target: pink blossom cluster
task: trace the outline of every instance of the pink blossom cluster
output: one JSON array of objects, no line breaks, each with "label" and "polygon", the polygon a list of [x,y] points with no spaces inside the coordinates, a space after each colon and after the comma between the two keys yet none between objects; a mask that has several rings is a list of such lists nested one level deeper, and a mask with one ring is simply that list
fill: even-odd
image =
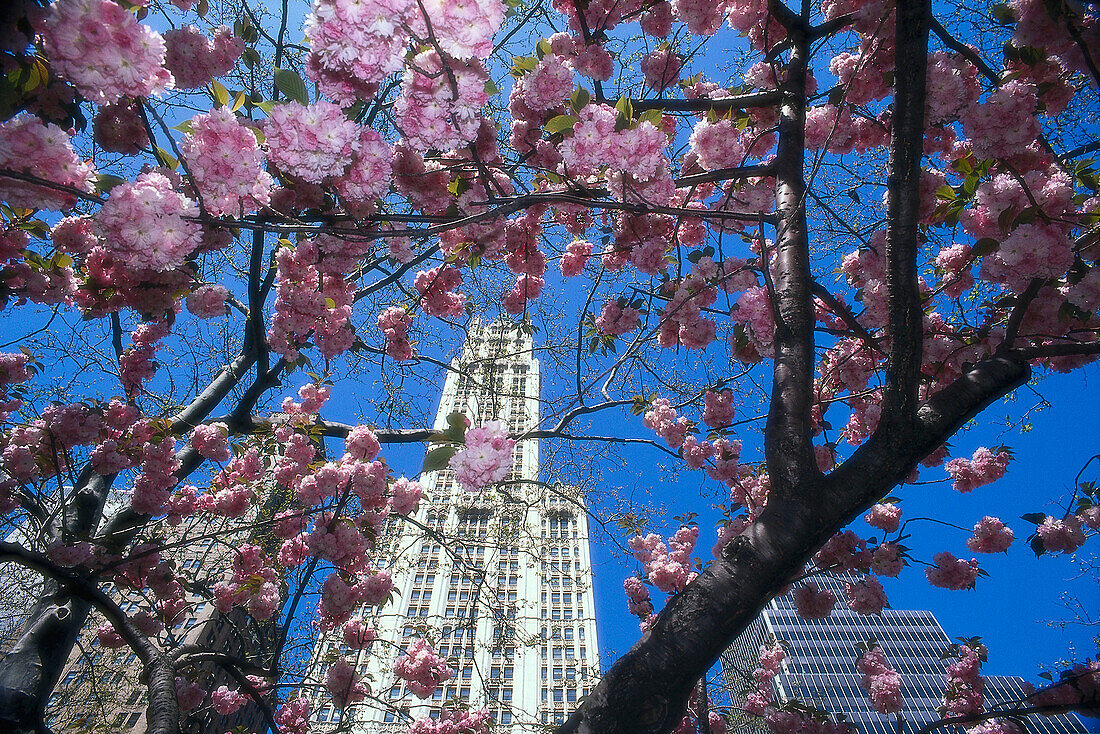
[{"label": "pink blossom cluster", "polygon": [[970,459],[960,458],[950,460],[945,464],[945,469],[953,478],[953,490],[964,493],[969,492],[976,488],[993,482],[1004,476],[1010,459],[1008,452],[1003,450],[993,453],[989,448],[979,447],[975,451]]},{"label": "pink blossom cluster", "polygon": [[29,356],[22,353],[0,353],[0,422],[6,422],[10,414],[20,409],[24,402],[19,398],[10,396],[8,390],[9,386],[21,383],[30,379],[30,373],[27,369]]},{"label": "pink blossom cluster", "polygon": [[329,575],[322,584],[319,606],[319,616],[318,627],[322,630],[332,629],[347,622],[360,603],[370,606],[381,604],[389,595],[393,588],[392,576],[386,571],[380,571],[374,574],[362,574],[352,577],[353,584],[348,583],[338,574],[334,573]]},{"label": "pink blossom cluster", "polygon": [[275,715],[275,721],[278,726],[278,734],[307,734],[309,726],[311,705],[309,699],[303,697],[299,697],[288,701],[278,709]]},{"label": "pink blossom cluster", "polygon": [[940,125],[956,121],[962,110],[977,103],[981,90],[980,83],[977,78],[978,72],[976,67],[956,53],[944,51],[935,51],[928,55],[926,105],[926,119],[928,123]]},{"label": "pink blossom cluster", "polygon": [[[68,134],[52,123],[45,124],[33,116],[21,114],[0,124],[0,168],[28,174],[59,184],[88,192],[92,191],[93,169],[75,154]],[[14,207],[60,210],[72,208],[76,201],[75,195],[45,187],[0,177],[0,200]]]},{"label": "pink blossom cluster", "polygon": [[770,358],[774,352],[772,344],[775,328],[774,317],[769,296],[766,287],[753,287],[747,289],[737,301],[736,309],[732,315],[733,321],[741,327],[745,342],[743,346],[735,341],[733,345],[740,359],[747,362],[758,362],[762,358]]},{"label": "pink blossom cluster", "polygon": [[365,554],[370,542],[349,518],[334,519],[331,513],[322,513],[317,518],[313,531],[307,534],[303,539],[310,555],[328,561],[341,570],[352,572],[359,570],[365,562]]},{"label": "pink blossom cluster", "polygon": [[503,22],[505,10],[502,0],[422,0],[423,13],[415,13],[411,24],[414,31],[420,38],[428,38],[426,18],[430,19],[432,37],[442,50],[455,58],[464,59],[474,57],[485,59],[493,52],[493,38]]},{"label": "pink blossom cluster", "polygon": [[356,204],[371,202],[385,195],[389,191],[391,180],[391,163],[392,149],[376,131],[368,127],[360,128],[358,144],[343,175],[333,180],[333,184],[337,192],[349,203]]},{"label": "pink blossom cluster", "polygon": [[973,588],[980,571],[977,561],[973,559],[967,561],[957,558],[948,552],[944,551],[934,554],[933,559],[935,565],[924,569],[930,585],[951,590],[963,590]]},{"label": "pink blossom cluster", "polygon": [[873,551],[870,568],[876,575],[887,577],[896,577],[901,571],[905,564],[904,555],[900,546],[895,543],[882,543]]},{"label": "pink blossom cluster", "polygon": [[871,553],[867,548],[866,541],[860,538],[852,531],[846,530],[831,537],[814,556],[814,563],[819,570],[831,570],[839,572],[852,571],[867,572],[871,562]]},{"label": "pink blossom cluster", "polygon": [[184,138],[181,149],[202,199],[204,209],[216,216],[241,216],[268,204],[274,180],[262,167],[263,161],[255,134],[233,113],[225,107],[192,117],[190,131]]},{"label": "pink blossom cluster", "polygon": [[707,475],[714,480],[722,482],[732,489],[740,482],[742,471],[739,461],[742,445],[740,441],[720,438],[714,441],[713,465],[706,470]]},{"label": "pink blossom cluster", "polygon": [[714,456],[716,450],[713,444],[707,441],[699,441],[692,433],[685,436],[684,441],[680,448],[681,454],[690,470],[696,470],[702,468],[708,460]]},{"label": "pink blossom cluster", "polygon": [[[209,493],[197,500],[196,509],[213,512],[226,517],[241,517],[248,511],[253,495],[252,486],[263,476],[263,467],[258,449],[253,448],[234,457],[211,480]],[[186,504],[182,506],[181,510],[186,510]],[[178,514],[189,514],[183,511]]]},{"label": "pink blossom cluster", "polygon": [[[744,131],[739,130],[733,121],[728,119],[721,119],[714,121],[704,119],[697,122],[689,139],[690,150],[695,153],[698,163],[704,170],[713,171],[741,166],[748,154],[747,143],[753,138]],[[760,148],[753,148],[758,155]]]},{"label": "pink blossom cluster", "polygon": [[200,318],[206,319],[217,318],[226,314],[226,302],[230,294],[225,286],[218,284],[200,286],[186,296],[186,304],[188,311]]},{"label": "pink blossom cluster", "polygon": [[976,649],[964,644],[959,646],[957,661],[947,667],[947,684],[943,700],[944,717],[973,715],[983,712],[984,679],[979,675],[985,653],[984,646],[980,646]]},{"label": "pink blossom cluster", "polygon": [[466,710],[443,708],[437,718],[428,717],[415,720],[405,734],[489,734],[492,718],[489,711],[483,709],[479,710]]},{"label": "pink blossom cluster", "polygon": [[64,217],[54,225],[50,232],[50,236],[56,249],[70,254],[82,254],[87,252],[98,243],[94,228],[94,222],[90,217],[82,216]]},{"label": "pink blossom cluster", "polygon": [[653,613],[653,607],[648,588],[642,580],[636,576],[630,576],[623,581],[623,588],[628,600],[628,611],[643,620]]},{"label": "pink blossom cluster", "polygon": [[708,36],[712,35],[721,27],[724,17],[727,3],[713,3],[702,0],[671,0],[671,11],[675,18],[684,24],[692,34]]},{"label": "pink blossom cluster", "polygon": [[593,251],[593,245],[585,240],[575,240],[568,245],[559,262],[561,272],[564,277],[573,277],[583,272],[585,266]]},{"label": "pink blossom cluster", "polygon": [[691,571],[691,555],[699,538],[699,527],[693,525],[680,527],[668,540],[667,547],[661,536],[654,533],[645,536],[635,535],[628,542],[629,547],[633,550],[635,559],[642,563],[645,576],[661,591],[666,594],[679,593],[695,575]]},{"label": "pink blossom cluster", "polygon": [[234,36],[227,26],[219,26],[210,36],[191,24],[181,28],[169,30],[163,35],[166,47],[165,66],[171,71],[178,89],[194,89],[206,85],[213,78],[230,72],[245,48],[244,40]]},{"label": "pink blossom cluster", "polygon": [[896,533],[900,526],[900,521],[902,514],[901,508],[891,503],[880,503],[873,506],[870,512],[863,518],[868,524],[887,533]]},{"label": "pink blossom cluster", "polygon": [[855,152],[861,153],[887,145],[889,134],[887,120],[871,118],[852,113],[848,107],[836,107],[830,104],[808,108],[806,115],[805,136],[806,146],[810,149],[817,150],[824,149],[832,153],[843,154]]},{"label": "pink blossom cluster", "polygon": [[1073,553],[1085,543],[1085,537],[1080,520],[1074,514],[1067,514],[1060,520],[1048,515],[1038,526],[1036,532],[1046,552],[1053,553]]},{"label": "pink blossom cluster", "polygon": [[319,272],[322,266],[317,240],[300,242],[297,247],[280,249],[277,256],[277,271],[275,312],[267,335],[272,349],[291,362],[298,360],[299,349],[311,336],[322,355],[328,358],[340,355],[353,345],[355,336],[350,324],[351,304],[354,294],[354,284],[346,281],[342,275]]},{"label": "pink blossom cluster", "polygon": [[281,601],[279,590],[275,583],[280,574],[272,567],[267,556],[259,546],[245,544],[239,548],[232,564],[232,577],[230,581],[220,582],[214,586],[215,604],[221,613],[228,613],[234,607],[246,607],[249,613],[258,620],[269,619],[278,609]]},{"label": "pink blossom cluster", "polygon": [[165,67],[165,41],[159,34],[141,23],[119,4],[108,0],[59,0],[50,6],[42,25],[42,33],[52,70],[72,83],[79,93],[88,100],[100,104],[114,102],[122,96],[141,97],[157,94],[174,85],[172,75]]},{"label": "pink blossom cluster", "polygon": [[186,712],[197,708],[202,704],[206,697],[207,691],[196,683],[185,679],[181,677],[175,677],[175,687],[177,703],[181,711]]},{"label": "pink blossom cluster", "polygon": [[406,70],[399,95],[394,106],[398,126],[403,133],[406,144],[419,151],[456,148],[474,140],[481,125],[480,111],[490,97],[484,89],[490,77],[481,62],[475,59],[467,62],[452,60],[444,63],[433,49],[417,54]]},{"label": "pink blossom cluster", "polygon": [[1006,552],[1014,539],[1014,532],[996,517],[985,516],[973,527],[973,536],[966,541],[967,548],[974,552],[989,553]]},{"label": "pink blossom cluster", "polygon": [[898,714],[904,705],[901,676],[888,664],[880,646],[876,645],[861,655],[856,667],[862,675],[861,685],[868,693],[868,697],[875,711],[885,715]]},{"label": "pink blossom cluster", "polygon": [[525,105],[536,112],[543,112],[559,107],[573,93],[573,70],[568,60],[560,55],[552,53],[544,56],[535,68],[518,79],[516,83]]},{"label": "pink blossom cluster", "polygon": [[369,687],[360,679],[353,666],[344,658],[340,658],[330,665],[325,673],[324,682],[325,687],[337,708],[344,709],[347,705],[361,702],[370,692]]},{"label": "pink blossom cluster", "polygon": [[875,578],[870,575],[856,582],[845,582],[845,594],[848,599],[848,607],[857,613],[866,615],[875,614],[880,614],[887,604],[887,598],[881,583]]},{"label": "pink blossom cluster", "polygon": [[228,429],[225,423],[213,423],[196,426],[191,437],[191,446],[203,457],[212,461],[221,462],[229,461],[230,455],[230,448],[228,442]]},{"label": "pink blossom cluster", "polygon": [[96,213],[95,218],[102,240],[115,259],[136,270],[165,271],[183,265],[184,259],[202,244],[202,232],[199,224],[183,219],[199,215],[195,202],[176,191],[170,179],[158,171],[149,171],[138,176],[134,181],[121,184],[113,189],[109,198]]},{"label": "pink blossom cluster", "polygon": [[742,707],[745,712],[758,716],[763,716],[771,704],[773,697],[772,682],[780,671],[782,663],[787,655],[785,650],[778,642],[772,645],[760,645],[757,665],[751,676],[754,683],[754,690],[748,694]]},{"label": "pink blossom cluster", "polygon": [[127,395],[133,395],[142,388],[143,383],[152,378],[155,370],[153,359],[161,341],[170,333],[167,320],[164,319],[140,324],[130,333],[133,345],[123,353],[119,359],[119,376]]},{"label": "pink blossom cluster", "polygon": [[627,172],[640,182],[647,182],[663,171],[666,164],[664,152],[668,145],[668,139],[662,131],[646,120],[634,127],[616,131],[616,110],[606,105],[589,103],[578,114],[578,122],[574,124],[572,135],[565,138],[559,148],[565,172],[572,176],[591,176],[605,166],[610,170]]},{"label": "pink blossom cluster", "polygon": [[666,441],[671,448],[678,449],[683,445],[686,436],[691,427],[687,419],[679,415],[675,408],[673,408],[667,398],[657,398],[649,410],[643,414],[643,424]]},{"label": "pink blossom cluster", "polygon": [[835,606],[836,600],[835,595],[828,589],[822,589],[812,583],[803,583],[793,592],[793,600],[798,614],[806,619],[822,619],[829,616]]},{"label": "pink blossom cluster", "polygon": [[143,121],[138,111],[137,102],[133,100],[123,99],[100,108],[93,121],[93,135],[96,143],[106,151],[130,155],[136,154],[149,145],[149,138]]},{"label": "pink blossom cluster", "polygon": [[224,716],[228,716],[237,712],[244,704],[248,702],[248,697],[237,689],[231,689],[225,685],[221,685],[211,693],[212,704],[216,712]]},{"label": "pink blossom cluster", "polygon": [[455,671],[446,665],[446,661],[440,657],[428,642],[422,638],[416,638],[410,642],[402,655],[396,659],[393,669],[394,674],[407,682],[408,689],[415,695],[422,699],[428,698],[435,692],[439,685],[453,678]]},{"label": "pink blossom cluster", "polygon": [[401,68],[403,54],[409,39],[407,26],[416,11],[412,0],[375,0],[365,3],[348,0],[315,0],[305,23],[305,31],[311,50],[306,66],[307,72],[322,93],[346,106],[352,104],[358,96],[372,96],[377,84],[387,75]]},{"label": "pink blossom cluster", "polygon": [[1036,89],[1032,84],[1019,80],[1012,80],[999,87],[989,94],[985,102],[965,106],[959,112],[959,116],[970,142],[973,152],[979,159],[992,158],[1012,158],[1033,143],[1040,131],[1035,111],[1038,102]]},{"label": "pink blossom cluster", "polygon": [[682,57],[667,48],[658,48],[646,55],[640,62],[640,66],[646,86],[653,90],[660,91],[676,84],[679,79],[680,72],[683,62]]},{"label": "pink blossom cluster", "polygon": [[343,643],[353,650],[366,649],[377,637],[377,632],[369,623],[361,619],[352,619],[343,624],[342,630],[342,637]]},{"label": "pink blossom cluster", "polygon": [[391,488],[390,508],[395,514],[404,515],[410,515],[415,512],[424,494],[424,488],[417,482],[401,477],[394,482]]},{"label": "pink blossom cluster", "polygon": [[628,305],[621,303],[622,299],[614,300],[609,299],[605,303],[600,315],[595,320],[596,328],[602,333],[607,335],[618,336],[637,330],[640,326],[640,311]]},{"label": "pink blossom cluster", "polygon": [[[685,278],[668,281],[661,290],[669,298],[659,313],[660,329],[658,336],[658,344],[665,348],[685,347],[689,349],[703,349],[716,338],[716,323],[703,316],[703,309],[710,306],[716,301],[718,292],[716,287],[708,284],[699,274],[694,272]],[[640,271],[648,272],[637,263],[635,256],[639,248],[635,248],[631,258]],[[663,262],[665,252],[663,247],[658,244],[658,252]]]},{"label": "pink blossom cluster", "polygon": [[337,105],[324,101],[308,105],[292,101],[274,107],[263,125],[268,159],[282,170],[311,183],[320,183],[327,178],[341,175],[358,146],[359,130],[355,122],[348,119]]},{"label": "pink blossom cluster", "polygon": [[419,271],[414,280],[414,287],[421,296],[421,303],[426,313],[440,318],[448,316],[457,318],[464,313],[465,296],[453,290],[462,284],[462,272],[450,265],[441,265],[426,271]]},{"label": "pink blossom cluster", "polygon": [[512,462],[512,452],[516,442],[509,438],[506,425],[501,421],[495,420],[471,429],[465,434],[465,447],[451,457],[449,466],[459,484],[468,492],[478,491],[489,485],[503,480],[511,468]]},{"label": "pink blossom cluster", "polygon": [[734,392],[728,388],[717,391],[706,390],[704,397],[704,409],[702,415],[703,422],[712,428],[716,428],[730,425],[736,417],[736,407],[734,403]]},{"label": "pink blossom cluster", "polygon": [[364,462],[373,461],[381,451],[381,446],[375,434],[369,427],[360,425],[353,428],[349,433],[345,441],[346,452],[344,458]]}]

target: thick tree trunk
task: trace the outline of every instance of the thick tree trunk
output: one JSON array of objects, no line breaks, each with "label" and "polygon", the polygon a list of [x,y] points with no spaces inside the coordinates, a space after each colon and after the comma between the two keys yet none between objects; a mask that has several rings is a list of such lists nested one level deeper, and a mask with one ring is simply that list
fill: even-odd
[{"label": "thick tree trunk", "polygon": [[[88,601],[71,596],[58,582],[47,578],[44,582],[42,597],[30,610],[11,648],[0,660],[0,730],[16,732],[21,734],[43,730],[43,714],[49,697],[56,686],[66,661],[87,619],[91,607]],[[98,526],[113,477],[98,476],[86,469],[68,499],[61,522],[46,529],[47,542],[64,538],[85,538]]]}]

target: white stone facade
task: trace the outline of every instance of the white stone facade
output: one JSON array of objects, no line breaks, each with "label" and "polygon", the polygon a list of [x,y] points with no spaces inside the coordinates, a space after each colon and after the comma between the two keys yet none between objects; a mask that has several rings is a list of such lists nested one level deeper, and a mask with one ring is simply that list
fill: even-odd
[{"label": "white stone facade", "polygon": [[[477,493],[466,493],[447,470],[432,472],[421,478],[426,494],[413,519],[420,524],[390,521],[381,554],[396,583],[393,601],[374,613],[364,611],[379,631],[379,641],[360,653],[343,650],[336,634],[320,640],[314,652],[312,675],[322,680],[326,664],[341,653],[355,660],[377,700],[347,709],[342,715],[354,734],[404,732],[413,718],[437,716],[444,705],[486,707],[494,714],[494,733],[518,734],[545,730],[545,724],[562,721],[596,683],[599,667],[587,518],[583,498],[571,488],[540,483],[538,440],[518,440],[510,473],[502,483]],[[502,419],[513,435],[538,428],[540,375],[531,335],[509,322],[475,323],[459,357],[450,364],[435,421],[436,430],[447,429],[447,416],[459,411],[475,425]],[[433,697],[423,701],[410,693],[391,672],[398,649],[417,637],[426,637],[457,673]],[[342,716],[321,696],[315,708],[314,724],[331,724]]]}]

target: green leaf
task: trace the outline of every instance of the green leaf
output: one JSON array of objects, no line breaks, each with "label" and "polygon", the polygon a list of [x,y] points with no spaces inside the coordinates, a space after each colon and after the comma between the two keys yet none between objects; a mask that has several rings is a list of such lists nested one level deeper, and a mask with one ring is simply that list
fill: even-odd
[{"label": "green leaf", "polygon": [[536,54],[539,59],[542,59],[547,54],[551,53],[551,43],[546,39],[541,39],[536,46]]},{"label": "green leaf", "polygon": [[115,175],[109,174],[97,174],[95,185],[96,190],[102,193],[106,193],[115,187],[125,182],[125,179]]},{"label": "green leaf", "polygon": [[648,122],[658,128],[661,127],[663,120],[663,116],[660,110],[652,109],[654,110],[649,110],[641,114],[638,118],[640,122]]},{"label": "green leaf", "polygon": [[998,3],[993,6],[992,13],[994,20],[1003,25],[1008,25],[1016,21],[1012,8],[1007,3]]},{"label": "green leaf", "polygon": [[576,117],[571,115],[559,115],[548,120],[544,127],[548,133],[553,134],[562,133],[568,130],[572,130],[573,126],[580,120]]},{"label": "green leaf", "polygon": [[228,105],[230,98],[229,92],[226,87],[216,80],[211,80],[209,87],[216,104],[217,109]]},{"label": "green leaf", "polygon": [[585,87],[582,86],[577,88],[571,97],[571,106],[574,111],[578,112],[586,106],[591,99],[591,95]]},{"label": "green leaf", "polygon": [[999,247],[998,241],[992,238],[982,238],[977,240],[971,251],[975,257],[988,255],[996,251]]},{"label": "green leaf", "polygon": [[160,160],[169,168],[173,170],[177,168],[179,164],[177,159],[166,151],[158,146],[154,146],[155,151],[158,158]]},{"label": "green leaf", "polygon": [[451,458],[457,453],[457,447],[451,446],[446,446],[433,449],[427,452],[420,472],[424,473],[441,470],[447,467]]},{"label": "green leaf", "polygon": [[629,98],[623,95],[616,103],[615,108],[627,122],[631,121],[634,117],[632,104]]},{"label": "green leaf", "polygon": [[1044,513],[1035,512],[1037,513],[1028,513],[1021,516],[1021,519],[1036,525],[1042,524],[1048,516]]},{"label": "green leaf", "polygon": [[261,57],[255,48],[249,47],[244,50],[241,57],[247,68],[252,69],[261,62]]},{"label": "green leaf", "polygon": [[935,193],[937,198],[945,200],[953,200],[957,198],[956,193],[952,187],[947,185],[943,185],[937,189]]},{"label": "green leaf", "polygon": [[236,96],[230,109],[232,111],[237,111],[249,98],[247,91],[241,90]]},{"label": "green leaf", "polygon": [[513,76],[519,77],[530,71],[534,70],[538,64],[538,59],[531,57],[514,57],[511,72]]},{"label": "green leaf", "polygon": [[289,99],[299,102],[304,105],[309,105],[308,91],[305,84],[299,75],[294,70],[276,68],[274,74],[274,80],[277,88]]}]

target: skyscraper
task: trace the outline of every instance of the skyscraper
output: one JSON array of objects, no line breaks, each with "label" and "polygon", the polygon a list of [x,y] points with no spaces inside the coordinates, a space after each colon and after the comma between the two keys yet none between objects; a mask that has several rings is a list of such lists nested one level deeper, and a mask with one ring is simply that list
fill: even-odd
[{"label": "skyscraper", "polygon": [[[559,721],[592,689],[599,672],[587,519],[582,496],[570,487],[541,483],[538,440],[517,441],[510,470],[502,483],[474,494],[463,491],[449,470],[433,471],[421,478],[426,493],[411,523],[392,518],[384,537],[380,565],[394,574],[394,601],[378,610],[364,610],[378,631],[379,641],[357,654],[342,647],[338,633],[322,637],[315,647],[310,674],[320,681],[327,665],[339,654],[354,660],[358,671],[375,687],[395,681],[393,665],[401,651],[382,641],[395,641],[402,650],[416,637],[428,638],[456,673],[426,701],[413,696],[400,681],[389,690],[375,690],[390,706],[370,706],[351,713],[353,734],[403,733],[412,717],[437,716],[448,701],[490,709],[498,732],[530,732]],[[451,414],[460,413],[474,425],[503,420],[512,436],[539,426],[540,374],[530,331],[504,320],[485,324],[474,321],[460,356],[450,363],[433,427],[445,431]],[[329,724],[340,717],[329,701],[319,697],[314,708],[314,724]]]},{"label": "skyscraper", "polygon": [[[860,643],[876,640],[889,663],[900,675],[903,682],[905,731],[914,732],[929,722],[939,720],[945,685],[945,670],[951,659],[942,659],[952,642],[930,611],[884,609],[880,615],[862,615],[847,609],[844,580],[856,580],[855,576],[815,578],[813,583],[832,592],[838,601],[836,607],[826,619],[806,620],[795,609],[792,592],[772,600],[744,633],[721,656],[724,677],[735,703],[745,698],[746,674],[754,669],[760,646],[775,640],[785,642],[788,654],[772,685],[777,703],[794,699],[843,716],[863,734],[898,734],[897,717],[885,717],[872,709],[856,668]],[[1023,678],[1008,676],[985,676],[985,708],[990,711],[996,703],[1016,701],[1025,695]],[[1029,716],[1027,730],[1033,734],[1082,734],[1087,730],[1075,715],[1062,715],[1053,717]]]},{"label": "skyscraper", "polygon": [[[129,646],[109,650],[100,643],[95,631],[106,620],[93,610],[80,641],[71,654],[47,709],[47,724],[55,731],[76,734],[103,732],[127,734],[147,731],[148,686],[140,680],[143,666]],[[271,642],[263,638],[270,626],[251,621],[238,609],[222,615],[213,602],[199,594],[187,592],[185,606],[160,636],[169,650],[189,644],[234,655],[263,666]],[[164,544],[174,549],[164,555],[178,568],[192,574],[207,573],[211,583],[220,580],[233,563],[233,545],[218,539],[240,537],[242,522],[226,518],[197,518],[168,531]],[[247,731],[260,731],[265,723],[261,709],[250,699],[235,713],[224,717],[208,705],[209,700],[200,695],[201,706],[193,711],[182,711],[180,725],[182,734],[202,734],[242,727]],[[204,662],[180,670],[181,676],[209,692],[223,685],[236,689],[240,685],[222,666]],[[102,587],[128,615],[149,608],[146,591],[108,583]]]}]

